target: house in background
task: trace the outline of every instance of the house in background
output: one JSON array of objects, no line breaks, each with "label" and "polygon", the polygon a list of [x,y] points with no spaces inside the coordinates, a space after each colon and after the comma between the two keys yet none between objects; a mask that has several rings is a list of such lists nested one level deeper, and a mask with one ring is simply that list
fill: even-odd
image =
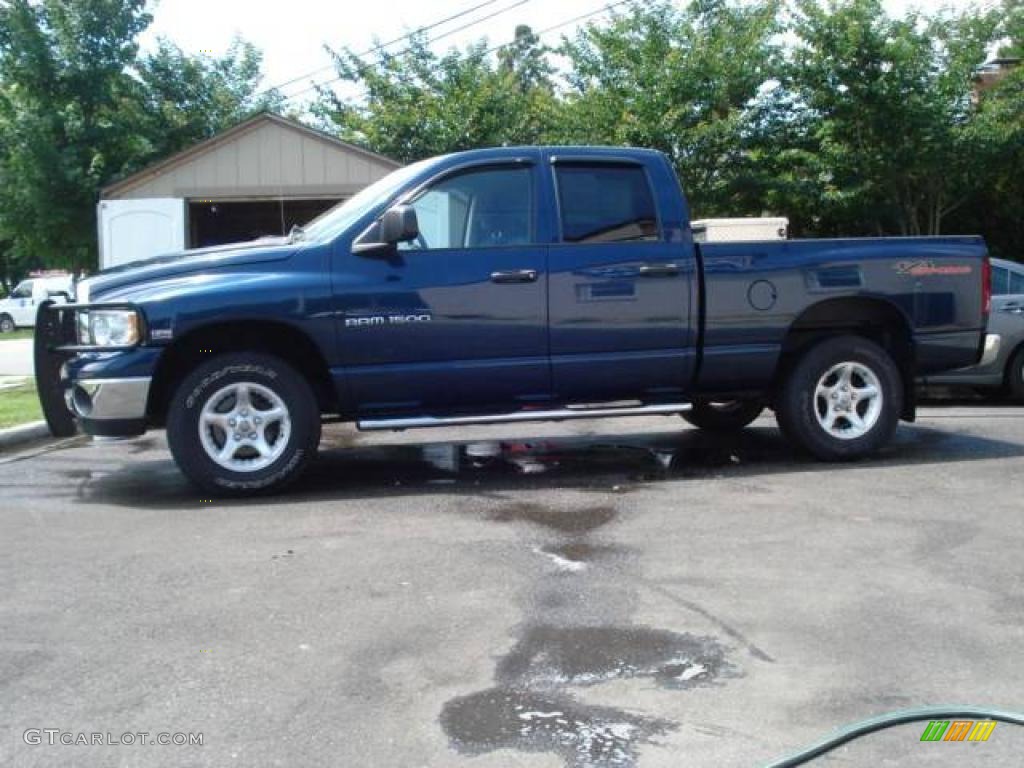
[{"label": "house in background", "polygon": [[1000,57],[987,62],[975,72],[972,99],[973,103],[977,104],[983,94],[996,85],[1011,71],[1022,63],[1022,59],[1013,57]]},{"label": "house in background", "polygon": [[101,269],[179,250],[250,240],[263,236],[287,234],[294,224],[301,225],[399,167],[398,163],[276,114],[261,113],[215,136],[104,188],[98,206],[99,252]]}]

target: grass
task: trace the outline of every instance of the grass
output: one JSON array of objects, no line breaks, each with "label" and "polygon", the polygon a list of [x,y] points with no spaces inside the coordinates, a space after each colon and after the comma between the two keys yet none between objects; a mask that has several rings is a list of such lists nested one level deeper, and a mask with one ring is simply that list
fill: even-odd
[{"label": "grass", "polygon": [[30,422],[41,420],[42,416],[34,382],[0,389],[0,428],[6,428]]},{"label": "grass", "polygon": [[34,329],[30,328],[22,328],[10,333],[4,333],[0,334],[0,342],[11,340],[32,339],[34,335]]}]

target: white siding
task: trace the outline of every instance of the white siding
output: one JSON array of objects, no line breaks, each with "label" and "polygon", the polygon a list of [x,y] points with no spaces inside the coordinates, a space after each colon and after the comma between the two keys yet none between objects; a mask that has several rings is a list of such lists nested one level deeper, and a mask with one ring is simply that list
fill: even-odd
[{"label": "white siding", "polygon": [[395,166],[368,153],[344,146],[300,128],[276,121],[257,121],[248,129],[214,142],[207,148],[128,184],[122,189],[115,187],[105,199],[175,198],[196,199],[239,197],[339,197],[348,196],[392,171]]}]

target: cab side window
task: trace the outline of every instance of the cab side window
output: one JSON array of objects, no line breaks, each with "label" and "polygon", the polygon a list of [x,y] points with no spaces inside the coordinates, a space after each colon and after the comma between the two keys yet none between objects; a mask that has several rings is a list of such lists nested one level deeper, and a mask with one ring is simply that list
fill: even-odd
[{"label": "cab side window", "polygon": [[17,286],[11,294],[11,298],[18,299],[29,299],[33,297],[33,291],[34,281],[24,281]]},{"label": "cab side window", "polygon": [[562,241],[569,243],[597,243],[657,240],[659,236],[654,200],[646,174],[640,166],[609,163],[605,164],[567,163],[556,166]]},{"label": "cab side window", "polygon": [[532,169],[525,167],[491,168],[463,172],[443,179],[418,196],[411,204],[416,211],[420,236],[415,240],[398,246],[404,250],[472,249],[524,245],[534,243]]}]

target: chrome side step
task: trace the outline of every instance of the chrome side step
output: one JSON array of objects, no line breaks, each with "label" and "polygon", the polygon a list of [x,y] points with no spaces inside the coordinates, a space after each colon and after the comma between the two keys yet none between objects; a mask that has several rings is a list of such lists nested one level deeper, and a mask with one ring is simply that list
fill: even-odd
[{"label": "chrome side step", "polygon": [[433,417],[429,416],[402,418],[369,419],[357,421],[357,428],[362,431],[387,430],[398,430],[446,426],[472,425],[593,418],[676,414],[688,411],[693,407],[690,403],[674,403],[642,406],[616,407],[572,407],[550,410],[528,410],[497,414],[486,414],[451,417]]}]

